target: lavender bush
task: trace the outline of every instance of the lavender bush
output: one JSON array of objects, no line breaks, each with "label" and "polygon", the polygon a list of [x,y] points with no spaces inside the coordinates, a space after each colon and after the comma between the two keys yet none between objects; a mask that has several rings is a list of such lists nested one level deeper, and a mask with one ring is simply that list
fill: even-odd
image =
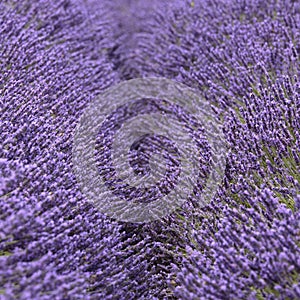
[{"label": "lavender bush", "polygon": [[[300,299],[300,293],[299,168],[300,156],[299,134],[300,92],[299,78],[300,72],[300,4],[296,1],[255,0],[189,1],[102,1],[90,0],[26,1],[1,0],[0,5],[0,110],[0,128],[1,132],[0,161],[0,298],[7,299]],[[197,192],[179,209],[168,217],[149,224],[120,223],[100,214],[81,193],[72,170],[72,140],[77,121],[91,100],[103,90],[125,79],[151,76],[164,77],[181,82],[196,89],[211,104],[217,118],[224,123],[224,132],[229,149],[225,175],[217,194],[205,208],[197,206]]]},{"label": "lavender bush", "polygon": [[[148,24],[143,31],[135,33],[136,45],[125,57],[133,57],[135,61],[127,65],[129,71],[133,65],[138,76],[163,76],[177,80],[201,90],[205,98],[212,103],[217,115],[224,120],[226,133],[231,152],[228,158],[228,168],[220,194],[206,210],[197,211],[187,231],[190,232],[188,246],[180,252],[185,256],[184,262],[174,267],[174,276],[169,282],[179,299],[225,299],[268,298],[299,299],[297,252],[299,244],[298,218],[299,170],[298,118],[299,100],[299,4],[294,1],[276,2],[266,1],[222,1],[222,5],[213,1],[204,1],[185,3],[177,1],[169,9],[168,13],[157,11],[155,18],[149,17],[144,24]],[[261,246],[257,240],[255,246],[248,243],[261,235]],[[296,253],[292,258],[283,260],[290,252]],[[273,230],[282,227],[282,235]],[[269,242],[262,240],[267,233]],[[236,240],[241,234],[245,239]],[[262,211],[267,216],[261,219]],[[241,226],[249,221],[251,225]]]},{"label": "lavender bush", "polygon": [[[230,297],[241,299],[299,299],[299,293],[299,202],[299,148],[297,136],[297,117],[299,106],[299,85],[297,81],[293,86],[288,77],[281,84],[257,91],[264,96],[252,96],[245,100],[246,106],[237,117],[233,115],[228,118],[228,133],[232,151],[229,157],[230,168],[218,197],[209,209],[213,213],[200,223],[196,222],[191,231],[191,244],[187,247],[188,257],[184,259],[183,266],[178,272],[175,294],[181,299],[226,299]],[[268,117],[274,118],[270,123]]]},{"label": "lavender bush", "polygon": [[[122,279],[121,266],[116,263],[116,253],[120,247],[119,225],[109,222],[82,199],[70,166],[71,159],[72,133],[77,119],[84,107],[95,93],[111,84],[117,77],[106,57],[104,49],[110,45],[107,36],[108,29],[104,27],[97,31],[90,31],[88,27],[88,18],[84,15],[83,4],[60,1],[50,3],[46,1],[1,1],[0,15],[1,31],[1,145],[1,192],[0,283],[2,297],[9,299],[85,299],[92,298],[93,290],[98,290],[98,296],[105,297],[114,282],[114,276]],[[109,276],[104,275],[111,272]]]}]

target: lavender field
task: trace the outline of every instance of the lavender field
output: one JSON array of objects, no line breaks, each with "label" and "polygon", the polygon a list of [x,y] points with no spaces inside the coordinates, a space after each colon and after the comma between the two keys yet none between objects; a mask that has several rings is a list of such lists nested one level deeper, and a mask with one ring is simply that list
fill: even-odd
[{"label": "lavender field", "polygon": [[[184,299],[188,300],[275,299],[300,299],[300,1],[293,0],[4,0],[0,1],[0,299],[9,300]],[[87,178],[94,177],[92,171],[96,172],[102,183],[96,177],[92,192]],[[95,196],[100,202],[96,205],[90,198]],[[216,129],[212,138],[207,128]]]}]

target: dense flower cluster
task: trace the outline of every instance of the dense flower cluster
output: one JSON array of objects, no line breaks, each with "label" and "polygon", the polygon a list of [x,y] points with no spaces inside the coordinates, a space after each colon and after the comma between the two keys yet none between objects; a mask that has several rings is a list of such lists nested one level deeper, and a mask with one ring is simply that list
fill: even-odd
[{"label": "dense flower cluster", "polygon": [[[0,130],[1,134],[0,155],[0,298],[9,299],[300,299],[300,293],[300,132],[300,27],[300,5],[298,1],[254,0],[247,1],[231,0],[168,1],[128,0],[103,1],[85,0],[32,1],[0,0]],[[197,207],[197,193],[179,210],[164,219],[147,224],[120,223],[100,214],[81,193],[72,170],[72,140],[77,121],[92,99],[104,89],[125,79],[150,76],[166,77],[195,88],[212,106],[217,118],[224,122],[224,131],[229,151],[224,179],[214,199],[204,208]],[[157,149],[142,142],[134,153]],[[142,172],[148,167],[140,156],[135,162]],[[123,115],[118,110],[112,123],[119,123]],[[105,153],[107,144],[100,147]],[[160,109],[155,105],[146,109]]]},{"label": "dense flower cluster", "polygon": [[299,244],[300,240],[299,197],[300,184],[299,179],[299,117],[299,82],[292,83],[286,78],[277,87],[273,85],[266,89],[258,90],[259,96],[253,95],[245,100],[246,108],[228,118],[228,138],[232,151],[229,156],[229,165],[223,189],[219,191],[219,196],[210,207],[214,217],[210,215],[200,223],[196,223],[191,231],[191,244],[188,251],[189,255],[184,261],[182,270],[178,271],[178,284],[176,292],[180,299],[225,299],[228,295],[240,299],[296,299],[300,298],[299,289]]},{"label": "dense flower cluster", "polygon": [[83,200],[70,167],[71,159],[72,133],[78,117],[93,94],[109,85],[117,78],[101,49],[110,45],[105,27],[101,30],[90,32],[84,11],[79,4],[74,5],[68,1],[58,1],[51,3],[47,1],[0,1],[1,83],[0,95],[1,111],[1,183],[0,278],[1,294],[8,299],[56,299],[89,298],[88,290],[99,290],[98,294],[105,296],[107,288],[114,283],[114,276],[122,277],[115,253],[120,246],[119,226],[109,222]]},{"label": "dense flower cluster", "polygon": [[206,213],[197,211],[190,226],[191,230],[190,239],[183,265],[174,267],[175,281],[170,280],[170,286],[175,288],[175,295],[180,299],[270,298],[299,299],[299,283],[298,279],[299,265],[299,215],[298,210],[299,202],[299,82],[299,4],[293,1],[279,2],[251,1],[246,3],[235,1],[223,1],[221,6],[215,1],[201,1],[173,9],[166,17],[161,13],[148,33],[139,34],[139,44],[134,50],[140,76],[161,75],[181,81],[202,91],[204,97],[214,105],[215,112],[224,120],[226,134],[230,149],[224,185],[219,191],[220,195],[206,209]]}]

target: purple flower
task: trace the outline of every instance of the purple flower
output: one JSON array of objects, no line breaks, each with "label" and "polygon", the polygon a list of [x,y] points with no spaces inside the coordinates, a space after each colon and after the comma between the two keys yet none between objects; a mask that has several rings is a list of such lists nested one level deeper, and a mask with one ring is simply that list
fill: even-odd
[{"label": "purple flower", "polygon": [[299,32],[298,27],[300,15],[299,6],[297,2],[251,1],[247,4],[236,1],[222,1],[222,5],[213,1],[204,1],[185,3],[176,0],[167,10],[157,11],[154,17],[149,14],[135,33],[135,46],[123,51],[125,67],[121,69],[123,76],[163,76],[180,81],[198,89],[206,100],[211,102],[218,117],[224,119],[224,128],[230,149],[224,183],[217,196],[207,208],[190,212],[184,210],[180,213],[189,221],[187,225],[182,225],[178,219],[172,218],[173,226],[189,240],[183,248],[175,242],[172,249],[178,249],[172,256],[180,259],[175,261],[173,274],[169,274],[170,289],[175,288],[175,295],[180,299],[225,299],[229,297],[244,299],[282,297],[286,299],[299,299],[298,259],[299,243],[299,212],[299,145],[298,141],[299,129],[299,56]]},{"label": "purple flower", "polygon": [[[299,299],[300,249],[299,233],[300,149],[299,119],[300,109],[299,63],[300,51],[300,7],[297,1],[254,0],[248,1],[146,1],[104,1],[88,0],[30,1],[2,0],[0,4],[0,67],[0,129],[1,133],[0,156],[0,295],[5,299],[258,299]],[[230,149],[224,179],[216,197],[204,209],[197,206],[202,183],[185,205],[168,217],[150,224],[120,224],[102,215],[82,195],[72,171],[72,146],[75,127],[84,110],[98,93],[121,80],[147,76],[166,77],[193,87],[211,104],[217,119],[224,121],[224,133]],[[151,151],[157,150],[151,139],[144,139],[132,152],[134,168],[146,172]],[[112,119],[113,126],[119,126],[123,115],[119,108]],[[200,173],[207,175],[209,168],[204,164]],[[175,176],[170,176],[168,184],[173,188]],[[107,144],[103,137],[103,147],[106,156]],[[200,145],[205,139],[194,136]],[[205,161],[209,161],[209,153],[204,153]],[[146,107],[151,112],[161,108]]]},{"label": "purple flower", "polygon": [[105,27],[90,31],[89,22],[83,6],[79,2],[63,1],[50,2],[46,1],[2,1],[0,5],[1,41],[1,134],[2,140],[0,152],[1,162],[1,181],[0,278],[1,293],[5,298],[36,299],[92,299],[94,290],[101,299],[111,294],[111,288],[119,279],[122,283],[124,275],[119,270],[123,267],[116,262],[121,242],[120,225],[110,222],[83,199],[71,170],[72,135],[78,117],[94,95],[114,82],[117,77],[105,54],[100,52],[101,47],[110,47],[110,42],[105,34]]}]

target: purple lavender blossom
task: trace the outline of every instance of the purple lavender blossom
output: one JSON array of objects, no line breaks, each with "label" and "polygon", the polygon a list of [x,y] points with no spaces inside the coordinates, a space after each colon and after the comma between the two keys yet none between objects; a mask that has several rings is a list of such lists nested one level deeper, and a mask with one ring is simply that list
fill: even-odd
[{"label": "purple lavender blossom", "polygon": [[[211,102],[217,115],[224,120],[226,135],[231,149],[223,185],[217,198],[204,210],[187,213],[184,209],[182,215],[191,221],[184,232],[189,240],[187,247],[177,246],[173,256],[183,258],[183,264],[177,261],[169,281],[171,289],[175,287],[175,295],[180,299],[226,299],[231,297],[241,299],[268,298],[299,299],[298,261],[299,241],[299,161],[299,59],[299,24],[300,17],[299,4],[294,1],[277,2],[273,1],[222,1],[222,5],[215,1],[176,2],[169,7],[167,12],[158,10],[154,19],[150,15],[135,34],[135,47],[123,55],[130,61],[123,72],[139,76],[163,76],[177,80],[199,89],[207,100]],[[275,247],[271,252],[259,235],[268,237],[265,242]],[[250,222],[249,227],[242,226],[243,222]],[[173,218],[173,225],[181,223]],[[248,243],[257,240],[256,245]],[[291,250],[295,255],[289,256]]]},{"label": "purple lavender blossom", "polygon": [[0,276],[1,295],[6,299],[92,299],[94,290],[101,299],[110,295],[115,282],[123,280],[124,274],[120,272],[122,266],[116,263],[118,250],[121,245],[120,225],[109,222],[83,199],[71,170],[71,151],[73,130],[78,117],[93,95],[111,84],[117,77],[106,57],[99,49],[111,46],[104,29],[95,31],[89,29],[89,23],[80,2],[60,1],[53,2],[43,1],[2,1],[0,5],[1,41],[1,139],[1,177]]},{"label": "purple lavender blossom", "polygon": [[[299,233],[300,149],[299,123],[300,105],[299,67],[300,47],[300,7],[298,1],[252,0],[247,2],[234,0],[211,1],[207,0],[162,2],[142,0],[132,1],[61,0],[57,1],[1,0],[0,5],[0,64],[1,68],[0,89],[0,129],[1,133],[0,158],[0,298],[7,299],[275,299],[300,299],[300,237]],[[100,214],[82,195],[72,171],[71,149],[73,133],[78,119],[91,100],[104,89],[124,79],[149,76],[163,76],[196,88],[212,105],[217,118],[224,121],[224,132],[231,150],[227,164],[225,177],[216,197],[203,209],[197,208],[197,193],[180,210],[159,221],[143,225],[117,223]]]},{"label": "purple lavender blossom", "polygon": [[[257,91],[259,96],[252,94],[249,98],[245,98],[246,109],[241,108],[240,112],[229,117],[227,122],[228,138],[232,151],[229,157],[229,163],[223,189],[219,191],[219,196],[207,209],[208,213],[202,221],[191,225],[191,243],[186,249],[189,254],[184,260],[182,268],[178,272],[175,294],[181,299],[224,299],[228,296],[241,299],[295,299],[299,298],[299,228],[300,221],[299,214],[299,165],[298,161],[299,147],[297,136],[299,132],[299,124],[296,116],[299,112],[299,84],[286,77],[278,83]],[[174,271],[179,269],[175,266]]]}]

